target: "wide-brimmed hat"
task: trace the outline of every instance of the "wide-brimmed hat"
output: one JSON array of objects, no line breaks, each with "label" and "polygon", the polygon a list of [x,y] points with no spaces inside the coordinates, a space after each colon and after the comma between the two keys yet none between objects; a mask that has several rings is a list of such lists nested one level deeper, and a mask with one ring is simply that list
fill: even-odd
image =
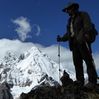
[{"label": "wide-brimmed hat", "polygon": [[65,12],[69,9],[73,7],[76,9],[80,8],[79,7],[79,4],[77,3],[68,3],[65,7],[65,8],[61,10],[64,12]]}]

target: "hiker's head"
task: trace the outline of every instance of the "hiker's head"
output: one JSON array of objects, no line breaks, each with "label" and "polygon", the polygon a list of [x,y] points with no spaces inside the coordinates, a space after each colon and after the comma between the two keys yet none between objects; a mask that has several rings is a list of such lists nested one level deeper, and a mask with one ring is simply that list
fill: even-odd
[{"label": "hiker's head", "polygon": [[68,3],[64,9],[61,11],[68,13],[69,15],[73,15],[74,14],[78,11],[79,7],[79,4],[77,3]]}]

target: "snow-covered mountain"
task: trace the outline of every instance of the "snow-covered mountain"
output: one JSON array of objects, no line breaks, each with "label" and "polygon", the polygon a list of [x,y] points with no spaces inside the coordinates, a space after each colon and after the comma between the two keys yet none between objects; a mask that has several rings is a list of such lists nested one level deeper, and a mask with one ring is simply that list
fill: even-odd
[{"label": "snow-covered mountain", "polygon": [[33,46],[31,49],[26,52],[21,54],[20,56],[16,55],[13,51],[9,51],[7,52],[5,57],[4,57],[0,63],[0,82],[4,82],[4,81],[8,82],[12,87],[13,85],[12,92],[13,96],[15,97],[19,96],[22,92],[26,93],[30,91],[31,89],[37,85],[38,85],[43,82],[48,83],[51,85],[52,85],[56,82],[54,81],[59,81],[59,71],[58,64],[53,61],[44,53],[40,51],[37,47]]}]

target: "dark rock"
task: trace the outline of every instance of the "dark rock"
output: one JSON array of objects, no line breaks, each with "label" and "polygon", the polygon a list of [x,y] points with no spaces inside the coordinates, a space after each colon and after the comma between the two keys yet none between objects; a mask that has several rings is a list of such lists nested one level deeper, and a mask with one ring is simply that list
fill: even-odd
[{"label": "dark rock", "polygon": [[59,86],[49,86],[45,84],[44,85],[40,85],[34,88],[28,93],[27,94],[23,93],[21,94],[20,99],[99,99],[99,94],[94,91],[95,90],[87,92],[82,88],[85,88],[76,84],[75,85],[72,79],[71,80],[68,74],[64,71],[63,75],[61,79],[62,83],[62,86],[58,85]]},{"label": "dark rock", "polygon": [[26,95],[27,94],[21,94],[20,99],[32,99],[30,98],[35,99],[58,99],[59,96],[57,88],[53,87],[45,86],[46,87],[41,86],[43,87],[38,87],[37,89],[33,90]]},{"label": "dark rock", "polygon": [[70,78],[68,73],[64,70],[63,75],[60,80],[61,80],[63,88],[64,87],[65,87],[71,84],[73,84],[73,80]]},{"label": "dark rock", "polygon": [[27,95],[24,93],[22,93],[20,99],[28,99],[28,95]]},{"label": "dark rock", "polygon": [[13,99],[13,98],[10,92],[10,88],[8,84],[5,82],[1,84],[0,85],[0,99]]}]

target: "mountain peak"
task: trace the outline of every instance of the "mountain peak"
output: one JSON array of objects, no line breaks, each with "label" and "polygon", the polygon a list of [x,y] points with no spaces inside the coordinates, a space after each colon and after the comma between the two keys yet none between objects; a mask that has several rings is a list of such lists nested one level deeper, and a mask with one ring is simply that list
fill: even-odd
[{"label": "mountain peak", "polygon": [[[1,63],[2,66],[1,67],[0,72],[1,82],[4,82],[5,81],[10,84],[13,85],[12,92],[13,95],[16,95],[16,94],[16,89],[21,91],[17,94],[17,95],[20,94],[23,92],[27,93],[28,92],[34,87],[40,84],[41,83],[46,82],[50,82],[50,85],[52,81],[53,82],[53,80],[49,79],[51,80],[47,79],[50,78],[54,79],[54,81],[58,81],[58,64],[51,60],[46,54],[42,52],[35,46],[32,47],[32,48],[27,51],[23,53],[18,57],[17,55],[12,52],[11,51],[7,52],[6,56],[4,57]],[[53,83],[51,84],[53,85]],[[46,75],[48,76],[45,76]]]}]

